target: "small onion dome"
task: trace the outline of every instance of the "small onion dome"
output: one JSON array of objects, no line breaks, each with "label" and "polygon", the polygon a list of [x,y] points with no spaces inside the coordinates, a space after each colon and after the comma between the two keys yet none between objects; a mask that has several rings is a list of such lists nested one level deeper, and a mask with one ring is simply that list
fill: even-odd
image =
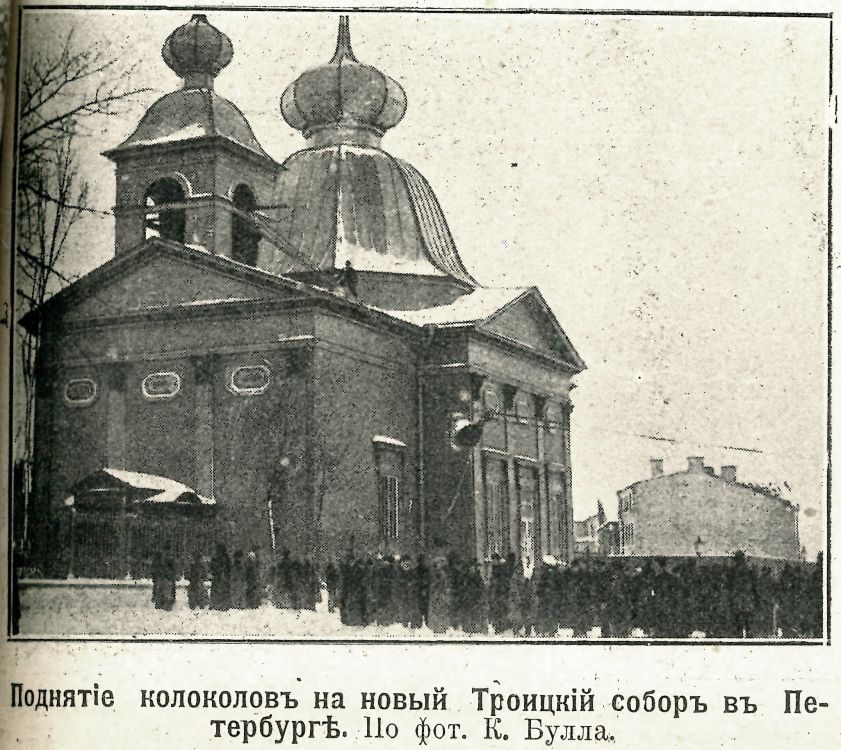
[{"label": "small onion dome", "polygon": [[335,53],[328,63],[305,72],[285,90],[281,98],[281,112],[287,123],[313,141],[313,145],[328,145],[342,142],[376,145],[384,132],[397,124],[404,116],[406,109],[406,94],[398,83],[374,67],[360,63],[356,58],[351,47],[348,16],[341,16]]},{"label": "small onion dome", "polygon": [[174,30],[166,40],[162,48],[162,56],[167,65],[185,81],[185,88],[211,88],[213,79],[229,64],[233,55],[233,47],[231,41],[225,34],[209,23],[204,14],[194,14],[189,22]]}]

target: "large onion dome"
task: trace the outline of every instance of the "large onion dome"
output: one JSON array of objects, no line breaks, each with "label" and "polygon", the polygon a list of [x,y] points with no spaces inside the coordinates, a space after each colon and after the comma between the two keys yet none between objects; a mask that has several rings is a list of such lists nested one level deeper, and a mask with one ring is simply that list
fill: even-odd
[{"label": "large onion dome", "polygon": [[[429,183],[414,167],[379,148],[382,133],[399,122],[406,110],[406,98],[401,86],[372,66],[359,64],[351,49],[348,16],[341,16],[335,55],[327,64],[304,73],[284,92],[281,107],[285,120],[305,135],[308,147],[290,156],[283,164],[276,181],[273,222],[277,235],[309,259],[312,267],[327,271],[343,267],[348,261],[357,271],[373,273],[422,277],[453,281],[463,289],[477,286],[461,260],[442,209]],[[278,272],[295,271],[294,258],[278,258]]]},{"label": "large onion dome", "polygon": [[281,111],[286,122],[317,144],[335,142],[335,133],[341,133],[341,140],[346,140],[348,132],[354,134],[357,142],[375,145],[386,130],[400,122],[406,112],[406,97],[401,85],[373,66],[360,63],[354,55],[351,45],[348,16],[341,16],[335,53],[329,62],[305,72],[284,91],[281,100]]}]

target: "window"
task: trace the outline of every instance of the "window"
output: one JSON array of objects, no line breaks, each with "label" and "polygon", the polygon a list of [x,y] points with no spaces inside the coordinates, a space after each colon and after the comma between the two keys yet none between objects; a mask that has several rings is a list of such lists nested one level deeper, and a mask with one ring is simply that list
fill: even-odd
[{"label": "window", "polygon": [[147,375],[143,380],[141,386],[143,396],[148,399],[153,400],[169,399],[174,397],[179,391],[181,387],[181,376],[174,372],[158,372]]},{"label": "window", "polygon": [[400,482],[398,477],[384,474],[379,476],[379,490],[378,494],[381,535],[387,540],[397,540],[399,536],[399,512]]},{"label": "window", "polygon": [[73,406],[87,406],[91,404],[95,401],[97,394],[97,386],[94,380],[87,378],[70,379],[65,385],[64,392],[64,397],[67,404]]},{"label": "window", "polygon": [[401,441],[377,435],[374,439],[375,464],[377,477],[377,512],[380,537],[388,549],[400,538],[401,510],[403,484],[405,444]]},{"label": "window", "polygon": [[233,212],[231,227],[231,257],[235,260],[250,265],[256,265],[258,257],[258,249],[260,238],[260,233],[254,218],[257,207],[257,200],[252,190],[244,184],[239,184],[235,189],[232,196]]},{"label": "window", "polygon": [[633,544],[634,538],[634,526],[633,522],[628,524],[623,524],[622,529],[622,542],[623,546]]},{"label": "window", "polygon": [[153,183],[146,192],[145,238],[158,237],[183,243],[185,241],[186,225],[185,196],[184,190],[179,182],[173,178],[161,178]]},{"label": "window", "polygon": [[502,406],[499,394],[493,387],[487,387],[484,392],[484,405],[487,410],[495,414],[499,414],[501,412]]},{"label": "window", "polygon": [[520,555],[524,567],[531,567],[536,563],[537,547],[536,523],[538,499],[536,470],[532,467],[526,466],[518,466],[519,517],[520,537]]},{"label": "window", "polygon": [[530,418],[534,417],[534,407],[531,396],[525,393],[519,392],[518,393],[515,399],[515,408],[517,421],[522,424],[527,424]]},{"label": "window", "polygon": [[560,426],[561,416],[559,406],[555,403],[551,401],[547,403],[545,415],[546,422],[546,426],[550,434],[555,434]]},{"label": "window", "polygon": [[549,490],[548,496],[549,500],[548,515],[548,540],[550,553],[562,559],[567,556],[568,524],[568,506],[566,480],[565,475],[552,473],[548,478]]},{"label": "window", "polygon": [[239,366],[231,371],[228,388],[231,392],[243,395],[257,395],[262,393],[268,388],[271,379],[269,367],[263,365]]},{"label": "window", "polygon": [[505,556],[509,549],[508,502],[507,479],[507,466],[500,461],[494,460],[485,463],[485,555],[487,559],[496,554]]},{"label": "window", "polygon": [[502,387],[503,407],[506,413],[512,412],[515,407],[515,398],[517,391],[516,386],[508,385],[503,385]]}]

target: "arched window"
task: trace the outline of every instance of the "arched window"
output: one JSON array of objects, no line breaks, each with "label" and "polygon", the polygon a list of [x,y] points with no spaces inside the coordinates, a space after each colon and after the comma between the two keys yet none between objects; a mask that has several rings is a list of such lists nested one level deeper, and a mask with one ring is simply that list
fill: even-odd
[{"label": "arched window", "polygon": [[[183,243],[185,239],[186,222],[185,201],[185,193],[183,188],[177,180],[168,177],[159,179],[150,186],[146,193],[145,238],[158,237]],[[173,204],[181,204],[181,207],[166,207]]]},{"label": "arched window", "polygon": [[257,208],[257,200],[252,190],[247,185],[241,184],[233,190],[232,201],[234,210],[232,218],[231,231],[231,257],[235,260],[250,265],[256,265],[258,254],[258,246],[260,238],[260,234],[253,218]]}]

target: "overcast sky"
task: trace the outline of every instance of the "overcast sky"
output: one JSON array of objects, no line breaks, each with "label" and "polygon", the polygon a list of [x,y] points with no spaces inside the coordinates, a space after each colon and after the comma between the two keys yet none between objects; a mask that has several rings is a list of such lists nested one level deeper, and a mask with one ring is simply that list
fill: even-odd
[{"label": "overcast sky", "polygon": [[[647,475],[649,457],[665,458],[667,472],[684,468],[686,455],[703,455],[712,466],[736,463],[740,479],[791,487],[787,495],[801,506],[801,536],[811,555],[823,547],[825,491],[828,58],[829,27],[824,19],[784,19],[364,13],[350,18],[354,49],[359,60],[375,64],[402,84],[408,95],[407,117],[384,137],[383,148],[417,166],[436,190],[466,267],[485,285],[538,285],[588,365],[574,393],[573,464],[576,517],[585,517],[602,500],[609,516],[615,516],[617,490]],[[302,70],[330,59],[338,17],[331,13],[252,13],[216,11],[208,19],[232,38],[235,58],[217,79],[216,89],[243,109],[263,147],[279,161],[305,144],[279,115],[279,94]],[[189,12],[86,11],[29,13],[24,24],[24,43],[55,43],[73,25],[78,47],[97,45],[127,65],[141,60],[135,81],[154,89],[118,118],[102,119],[79,146],[96,207],[110,210],[114,200],[113,165],[99,153],[126,138],[152,101],[180,83],[160,58],[160,46],[172,29],[189,19]],[[75,238],[65,273],[85,272],[113,254],[113,218],[89,219]]]}]

